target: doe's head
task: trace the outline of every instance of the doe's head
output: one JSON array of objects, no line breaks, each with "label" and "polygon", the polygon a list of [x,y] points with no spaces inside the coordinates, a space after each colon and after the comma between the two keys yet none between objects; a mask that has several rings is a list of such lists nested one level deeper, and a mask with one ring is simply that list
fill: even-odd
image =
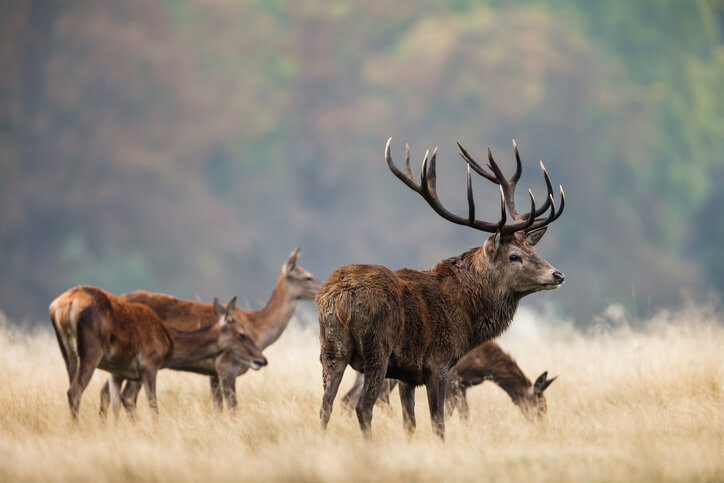
[{"label": "doe's head", "polygon": [[267,365],[267,360],[258,346],[245,331],[241,323],[235,319],[236,305],[236,297],[233,297],[225,308],[215,296],[213,303],[213,307],[214,313],[217,318],[220,327],[219,336],[219,345],[223,351],[227,353],[240,362],[250,367],[255,370]]},{"label": "doe's head", "polygon": [[319,291],[323,283],[318,280],[308,271],[297,264],[297,259],[301,248],[296,248],[290,255],[282,268],[282,275],[286,283],[289,296],[297,300],[306,300],[313,301],[318,291]]},{"label": "doe's head", "polygon": [[530,418],[541,418],[546,414],[547,408],[547,404],[544,392],[557,377],[557,376],[547,380],[547,370],[540,375],[526,393],[525,397],[519,402],[519,406],[525,415]]}]

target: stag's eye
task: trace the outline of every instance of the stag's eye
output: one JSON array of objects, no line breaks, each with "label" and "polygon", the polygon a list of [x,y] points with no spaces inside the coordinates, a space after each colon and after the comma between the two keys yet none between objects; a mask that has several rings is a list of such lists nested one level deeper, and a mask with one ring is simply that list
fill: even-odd
[{"label": "stag's eye", "polygon": [[522,260],[520,256],[513,254],[512,253],[509,257],[509,261],[513,263],[514,262],[522,263]]}]

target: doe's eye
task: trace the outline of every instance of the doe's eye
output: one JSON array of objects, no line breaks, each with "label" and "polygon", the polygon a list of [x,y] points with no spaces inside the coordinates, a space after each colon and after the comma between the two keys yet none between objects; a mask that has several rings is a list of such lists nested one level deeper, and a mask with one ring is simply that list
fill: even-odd
[{"label": "doe's eye", "polygon": [[520,256],[513,254],[512,253],[509,257],[509,261],[512,262],[522,262],[522,260]]}]

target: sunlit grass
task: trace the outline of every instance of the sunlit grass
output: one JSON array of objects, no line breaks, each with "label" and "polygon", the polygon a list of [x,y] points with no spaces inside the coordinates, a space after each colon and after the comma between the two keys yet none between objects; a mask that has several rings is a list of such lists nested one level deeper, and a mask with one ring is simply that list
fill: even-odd
[{"label": "sunlit grass", "polygon": [[488,383],[468,391],[472,417],[466,424],[456,416],[447,422],[447,441],[441,444],[431,432],[424,390],[417,392],[418,431],[410,443],[403,433],[397,392],[392,397],[392,410],[375,410],[372,442],[363,441],[354,416],[342,410],[339,399],[352,382],[352,373],[346,374],[326,437],[319,432],[318,412],[322,389],[316,329],[301,330],[294,324],[283,337],[266,351],[270,365],[261,371],[248,373],[237,381],[240,407],[236,416],[213,414],[206,378],[164,370],[158,377],[160,418],[154,423],[142,393],[136,424],[123,417],[102,425],[98,417],[98,392],[106,374],[97,371],[82,400],[79,428],[72,427],[66,400],[67,375],[53,334],[48,330],[22,335],[7,327],[0,329],[0,362],[5,377],[0,396],[0,481],[194,481],[291,480],[296,481],[465,480],[525,481],[724,480],[724,328],[715,315],[697,310],[661,315],[638,331],[623,324],[585,336],[564,322],[542,322],[523,311],[500,342],[532,379],[544,370],[561,377],[547,390],[548,413],[544,423],[529,423],[500,389]]}]

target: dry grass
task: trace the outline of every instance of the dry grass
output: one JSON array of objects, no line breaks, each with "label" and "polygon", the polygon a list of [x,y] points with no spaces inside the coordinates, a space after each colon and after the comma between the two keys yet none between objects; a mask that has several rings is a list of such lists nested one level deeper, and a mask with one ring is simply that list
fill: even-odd
[{"label": "dry grass", "polygon": [[[447,422],[447,443],[440,443],[431,433],[424,392],[418,389],[418,432],[410,443],[404,436],[396,394],[392,411],[375,410],[373,442],[362,441],[355,418],[336,405],[327,436],[320,435],[317,412],[322,398],[316,332],[293,327],[267,353],[271,364],[263,370],[239,378],[240,410],[236,417],[212,415],[206,378],[163,370],[159,378],[160,420],[153,423],[144,400],[140,404],[140,421],[134,425],[124,417],[101,426],[97,416],[99,387],[106,375],[98,370],[82,401],[80,428],[71,428],[66,400],[67,376],[54,338],[49,330],[31,335],[18,335],[8,328],[0,328],[0,363],[6,375],[0,397],[0,481],[212,481],[268,480],[325,481],[407,480],[584,481],[657,480],[724,481],[724,328],[713,314],[690,311],[683,314],[662,314],[638,332],[621,326],[584,336],[562,323],[540,323],[523,311],[501,342],[531,378],[546,369],[561,376],[548,390],[548,413],[545,423],[528,423],[497,387],[487,384],[470,391],[471,420],[465,425],[456,416]],[[340,394],[351,384],[352,375],[347,373]]]}]

